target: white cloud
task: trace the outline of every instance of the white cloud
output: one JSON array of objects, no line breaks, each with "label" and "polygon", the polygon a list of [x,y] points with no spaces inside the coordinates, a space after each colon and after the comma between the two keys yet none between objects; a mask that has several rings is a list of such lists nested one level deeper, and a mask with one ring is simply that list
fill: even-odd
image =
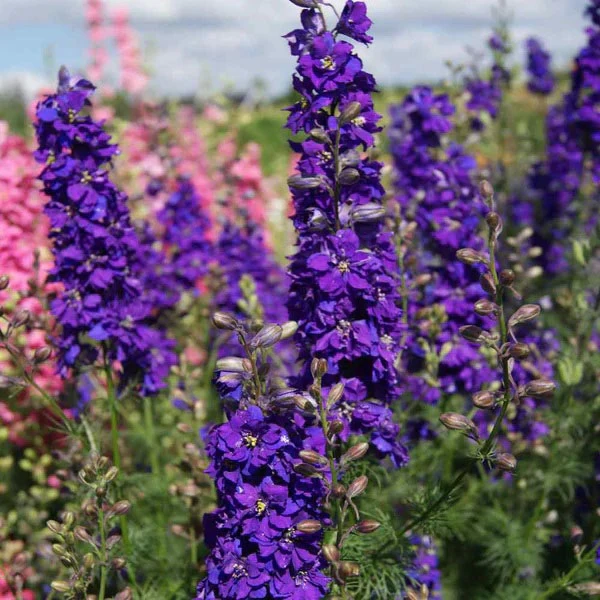
[{"label": "white cloud", "polygon": [[48,80],[44,77],[36,73],[28,71],[9,71],[0,74],[0,93],[5,92],[20,91],[28,101],[33,99],[40,90],[49,86]]},{"label": "white cloud", "polygon": [[[297,26],[299,9],[286,0],[105,0],[108,6],[126,5],[130,10],[133,21],[150,53],[149,60],[154,74],[154,89],[163,93],[194,93],[204,79],[212,79],[215,84],[231,82],[241,89],[257,76],[264,80],[271,91],[280,92],[286,90],[294,64],[280,35]],[[362,51],[367,67],[384,84],[436,80],[445,74],[444,62],[465,60],[465,46],[481,47],[489,33],[495,0],[368,0],[376,39],[371,49]],[[556,64],[564,66],[582,42],[584,22],[582,15],[587,0],[506,0],[514,16],[514,35],[519,44],[528,35],[539,35],[554,54]],[[0,23],[72,23],[82,26],[84,0],[2,0]],[[60,46],[54,50],[60,62]],[[517,59],[523,58],[518,47]]]}]

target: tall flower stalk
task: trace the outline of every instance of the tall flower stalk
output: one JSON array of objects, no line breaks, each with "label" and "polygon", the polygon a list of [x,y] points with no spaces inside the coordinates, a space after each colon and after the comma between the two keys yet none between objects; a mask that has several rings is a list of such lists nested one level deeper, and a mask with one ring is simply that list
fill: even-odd
[{"label": "tall flower stalk", "polygon": [[294,134],[305,133],[306,139],[290,144],[300,155],[296,174],[289,179],[295,210],[293,221],[298,234],[297,250],[290,263],[291,286],[288,306],[290,317],[300,324],[295,338],[300,352],[301,370],[296,382],[301,388],[311,383],[310,365],[313,357],[327,359],[328,367],[322,383],[325,390],[338,383],[344,383],[344,392],[330,413],[344,424],[343,439],[352,434],[371,433],[373,449],[381,458],[389,456],[397,467],[407,463],[407,453],[398,440],[398,426],[393,422],[390,404],[398,393],[398,378],[395,366],[401,334],[401,314],[398,291],[398,263],[390,234],[382,230],[384,192],[380,180],[381,164],[363,153],[373,147],[380,119],[373,107],[374,77],[362,69],[362,63],[348,39],[367,44],[373,41],[368,32],[371,25],[364,2],[348,1],[334,27],[328,30],[324,4],[317,0],[293,2],[306,8],[301,12],[302,27],[286,35],[292,53],[298,60],[293,84],[301,99],[289,109],[288,127]]},{"label": "tall flower stalk", "polygon": [[515,364],[529,357],[529,347],[518,340],[516,333],[519,326],[536,318],[542,309],[536,304],[523,304],[509,316],[507,302],[510,295],[520,298],[513,285],[516,279],[511,269],[500,269],[497,262],[498,239],[502,229],[502,221],[496,210],[493,190],[488,182],[483,182],[481,188],[490,209],[485,218],[488,230],[487,241],[487,253],[470,248],[462,248],[457,251],[457,257],[464,265],[485,267],[480,279],[482,289],[487,296],[477,301],[474,306],[474,312],[492,318],[496,323],[496,331],[474,325],[466,325],[460,328],[460,335],[471,344],[488,347],[496,354],[500,380],[498,390],[487,386],[473,395],[473,403],[476,408],[485,411],[496,410],[494,422],[487,436],[481,436],[475,422],[459,413],[443,413],[439,419],[446,428],[461,432],[475,443],[472,455],[466,465],[426,508],[421,514],[408,521],[402,529],[404,533],[425,521],[439,509],[460,485],[475,463],[479,462],[503,472],[511,472],[516,469],[517,461],[514,455],[497,450],[497,442],[510,406],[518,406],[524,397],[547,398],[551,396],[556,386],[552,380],[541,378],[517,384],[513,376]]}]

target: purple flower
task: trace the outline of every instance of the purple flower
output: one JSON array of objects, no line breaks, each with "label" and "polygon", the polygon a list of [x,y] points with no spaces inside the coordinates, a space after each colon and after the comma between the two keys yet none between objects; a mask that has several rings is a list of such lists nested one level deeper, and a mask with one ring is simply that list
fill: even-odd
[{"label": "purple flower", "polygon": [[141,281],[135,276],[136,264],[140,251],[138,238],[130,222],[126,196],[115,187],[109,175],[110,160],[119,152],[99,123],[79,112],[90,105],[89,98],[95,88],[89,81],[70,77],[65,68],[60,70],[58,93],[47,97],[38,104],[36,130],[39,147],[35,153],[36,159],[45,165],[40,176],[48,201],[45,211],[50,220],[55,264],[48,279],[62,283],[64,290],[51,304],[51,309],[62,329],[58,339],[60,371],[66,375],[69,370],[79,371],[95,362],[103,346],[108,361],[119,361],[122,369],[121,387],[133,382],[139,385],[142,393],[153,394],[163,387],[165,379],[176,358],[173,352],[174,343],[157,327]]},{"label": "purple flower", "polygon": [[[311,382],[310,363],[314,356],[326,358],[329,367],[322,384],[327,388],[339,382],[345,382],[345,392],[337,413],[344,423],[346,433],[371,434],[378,457],[390,456],[397,466],[404,464],[408,457],[396,438],[399,429],[393,425],[389,405],[397,396],[399,388],[395,364],[401,332],[401,324],[398,293],[399,274],[395,250],[390,236],[382,232],[381,207],[385,191],[381,184],[381,164],[361,155],[374,144],[374,134],[380,131],[380,117],[373,109],[374,77],[366,72],[351,43],[337,40],[338,34],[365,43],[372,42],[368,33],[371,23],[364,3],[348,0],[332,33],[325,30],[325,25],[312,10],[303,11],[304,34],[297,30],[287,36],[292,54],[298,57],[298,66],[293,82],[301,100],[289,108],[288,127],[294,132],[313,132],[310,138],[292,143],[292,148],[299,153],[298,179],[290,182],[295,207],[294,224],[299,234],[297,248],[290,265],[291,284],[288,305],[290,317],[300,324],[296,336],[302,368],[294,383],[302,389]],[[388,419],[353,420],[352,413],[368,398],[378,399],[386,409]],[[306,188],[304,181],[317,182]]]},{"label": "purple flower", "polygon": [[359,42],[370,44],[373,40],[372,36],[368,35],[368,31],[372,25],[372,21],[368,18],[366,4],[363,2],[355,2],[352,0],[348,0],[345,5],[339,21],[336,28],[339,33],[349,37]]},{"label": "purple flower", "polygon": [[528,87],[531,92],[540,95],[548,95],[554,90],[555,82],[551,69],[551,58],[549,53],[545,50],[537,39],[533,38],[526,39],[527,61],[527,70],[529,74]]}]

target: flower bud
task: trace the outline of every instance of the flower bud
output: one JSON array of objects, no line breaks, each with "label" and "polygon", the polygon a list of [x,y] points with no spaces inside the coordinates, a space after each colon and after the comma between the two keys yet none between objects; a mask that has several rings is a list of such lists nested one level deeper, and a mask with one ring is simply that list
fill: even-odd
[{"label": "flower bud", "polygon": [[320,178],[316,177],[303,177],[300,175],[294,175],[288,178],[288,186],[293,189],[300,190],[308,190],[315,189],[321,186],[322,182]]},{"label": "flower bud", "polygon": [[356,101],[352,101],[345,107],[341,113],[339,119],[340,127],[350,122],[360,115],[362,110],[362,106],[360,102]]},{"label": "flower bud", "polygon": [[508,326],[512,327],[518,324],[531,320],[535,318],[540,314],[541,310],[540,306],[535,304],[527,304],[522,306],[512,315],[508,321]]},{"label": "flower bud", "polygon": [[327,361],[322,358],[313,358],[311,365],[311,373],[313,378],[316,379],[323,377],[327,372]]},{"label": "flower bud", "polygon": [[382,219],[386,213],[385,208],[379,204],[375,203],[365,203],[367,204],[360,205],[354,208],[351,213],[352,220],[355,222],[376,222]]},{"label": "flower bud", "polygon": [[368,520],[363,520],[357,523],[355,527],[358,532],[362,534],[368,534],[372,533],[378,529],[382,525],[379,522],[371,519],[366,519]]},{"label": "flower bud", "polygon": [[94,559],[94,555],[91,553],[87,553],[84,555],[83,562],[84,566],[86,570],[91,570],[94,566],[95,561]]},{"label": "flower bud", "polygon": [[484,316],[493,315],[491,314],[496,314],[498,308],[495,303],[487,299],[479,299],[474,305],[475,312],[479,315]]},{"label": "flower bud", "polygon": [[121,557],[117,557],[112,560],[112,565],[115,570],[120,570],[124,568],[126,564],[126,560]]},{"label": "flower bud", "polygon": [[303,462],[312,465],[327,465],[328,461],[325,457],[312,450],[303,450],[299,452],[299,456]]},{"label": "flower bud", "polygon": [[473,404],[478,408],[485,410],[492,409],[496,404],[496,399],[493,393],[486,391],[482,390],[474,394],[472,397]]},{"label": "flower bud", "polygon": [[526,384],[519,389],[519,393],[524,396],[544,398],[550,396],[556,388],[556,384],[552,380],[542,379],[537,379]]},{"label": "flower bud", "polygon": [[69,511],[65,512],[62,519],[63,521],[64,526],[68,529],[74,524],[75,520],[75,515],[72,511]]},{"label": "flower bud", "polygon": [[254,337],[249,344],[251,348],[268,348],[280,341],[283,331],[280,325],[273,324],[264,326]]},{"label": "flower bud", "polygon": [[291,338],[295,334],[298,329],[298,323],[295,321],[288,321],[281,326],[282,332],[281,336],[281,340]]},{"label": "flower bud", "polygon": [[325,130],[320,128],[313,128],[309,133],[309,137],[315,141],[324,144],[329,145],[331,144],[331,140],[329,136]]},{"label": "flower bud", "polygon": [[123,590],[117,594],[115,595],[114,600],[132,600],[133,596],[131,589],[128,587]]},{"label": "flower bud", "polygon": [[39,348],[35,350],[33,359],[36,364],[41,364],[47,361],[50,357],[52,353],[52,349],[47,346]]},{"label": "flower bud", "polygon": [[106,541],[106,545],[109,550],[113,548],[121,539],[121,535],[117,534],[116,534],[109,536]]},{"label": "flower bud", "polygon": [[517,464],[517,460],[512,454],[506,453],[502,453],[497,455],[495,462],[496,467],[503,471],[512,472],[516,469]]},{"label": "flower bud", "polygon": [[313,412],[316,408],[307,397],[300,395],[295,395],[292,399],[294,404],[301,410],[308,412]]},{"label": "flower bud", "polygon": [[522,360],[527,358],[530,354],[530,349],[528,345],[524,343],[518,342],[516,343],[511,343],[508,352],[511,357],[517,360]]},{"label": "flower bud", "polygon": [[239,325],[238,321],[230,315],[222,312],[215,312],[212,317],[212,322],[216,329],[233,331],[237,329]]},{"label": "flower bud", "polygon": [[325,544],[322,548],[323,554],[326,560],[331,563],[336,563],[340,560],[341,556],[339,550],[335,545],[329,544]]},{"label": "flower bud", "polygon": [[131,503],[126,500],[122,500],[117,502],[111,507],[110,512],[115,515],[124,515],[128,513],[131,507]]},{"label": "flower bud", "polygon": [[481,194],[484,198],[490,198],[494,195],[494,190],[491,184],[486,180],[482,180],[479,185],[479,190]]},{"label": "flower bud", "polygon": [[298,523],[294,528],[301,533],[312,534],[316,533],[322,529],[322,525],[319,521],[311,519],[307,519]]},{"label": "flower bud", "polygon": [[343,382],[339,382],[333,386],[330,390],[328,396],[328,406],[333,406],[338,403],[341,399],[343,395],[345,386]]},{"label": "flower bud", "polygon": [[110,482],[114,480],[117,476],[119,472],[119,470],[116,466],[112,466],[108,470],[104,476],[104,478],[106,482]]},{"label": "flower bud", "polygon": [[317,4],[317,0],[290,0],[291,3],[301,8],[316,8]]},{"label": "flower bud", "polygon": [[74,535],[77,540],[88,543],[93,543],[93,539],[89,532],[85,528],[81,526],[77,526],[74,530]]},{"label": "flower bud", "polygon": [[339,183],[344,186],[350,186],[356,184],[360,179],[360,172],[354,168],[348,167],[341,172],[339,176]]},{"label": "flower bud", "polygon": [[486,256],[472,249],[468,248],[465,248],[457,250],[456,255],[457,259],[463,263],[469,265],[473,265],[479,263],[488,264],[488,260]]},{"label": "flower bud", "polygon": [[331,435],[336,435],[340,433],[344,428],[344,424],[340,421],[334,421],[329,424],[328,430],[328,434]]},{"label": "flower bud", "polygon": [[52,548],[53,553],[60,557],[66,556],[68,552],[64,546],[60,544],[54,544],[53,543]]},{"label": "flower bud", "polygon": [[347,491],[344,485],[340,483],[337,483],[333,485],[332,490],[334,497],[338,498],[342,498],[346,496]]},{"label": "flower bud", "polygon": [[10,282],[10,278],[6,275],[2,275],[1,277],[0,275],[0,291],[2,291],[8,288]]},{"label": "flower bud", "polygon": [[366,442],[360,442],[351,447],[342,457],[341,460],[344,464],[352,461],[358,460],[365,456],[369,448],[369,444]]},{"label": "flower bud", "polygon": [[25,309],[22,309],[15,312],[13,316],[11,321],[12,325],[16,328],[26,325],[30,321],[31,317],[31,312]]},{"label": "flower bud", "polygon": [[476,434],[477,429],[473,421],[463,415],[456,413],[442,413],[439,418],[440,422],[447,428],[451,430],[460,431],[471,434]]},{"label": "flower bud", "polygon": [[492,296],[495,296],[496,292],[496,288],[492,276],[488,273],[484,273],[480,278],[480,284],[483,290]]},{"label": "flower bud", "polygon": [[359,576],[360,572],[360,568],[358,564],[354,562],[346,561],[342,561],[339,565],[336,571],[339,578],[343,581],[350,577],[355,577]]},{"label": "flower bud", "polygon": [[472,325],[467,325],[459,328],[459,332],[462,337],[468,341],[474,343],[483,343],[492,338],[488,332],[484,330],[479,327]]},{"label": "flower bud", "polygon": [[571,541],[575,544],[579,544],[582,541],[584,533],[581,527],[577,525],[571,527],[570,534]]},{"label": "flower bud", "polygon": [[[238,357],[227,357],[216,360],[215,369],[218,371],[224,371],[238,373],[246,373],[252,371],[252,367],[248,360],[244,358]],[[250,369],[247,368],[249,365]]]},{"label": "flower bud", "polygon": [[346,495],[349,499],[351,499],[362,494],[367,487],[368,483],[368,479],[365,475],[361,475],[352,482],[348,487]]},{"label": "flower bud", "polygon": [[513,270],[509,269],[504,269],[500,271],[499,276],[500,283],[505,286],[510,286],[514,283],[515,279],[515,274]]},{"label": "flower bud", "polygon": [[502,221],[500,216],[495,212],[491,211],[486,215],[485,219],[488,226],[491,231],[497,234],[502,230]]},{"label": "flower bud", "polygon": [[321,475],[319,472],[313,465],[304,463],[299,463],[293,467],[294,471],[300,475],[307,477],[313,477]]},{"label": "flower bud", "polygon": [[71,591],[72,587],[71,583],[70,583],[66,581],[59,580],[55,581],[52,581],[50,585],[51,588],[55,591],[61,593],[65,593]]},{"label": "flower bud", "polygon": [[53,532],[53,533],[60,534],[62,530],[62,525],[56,521],[54,520],[48,520],[46,524],[49,530]]}]

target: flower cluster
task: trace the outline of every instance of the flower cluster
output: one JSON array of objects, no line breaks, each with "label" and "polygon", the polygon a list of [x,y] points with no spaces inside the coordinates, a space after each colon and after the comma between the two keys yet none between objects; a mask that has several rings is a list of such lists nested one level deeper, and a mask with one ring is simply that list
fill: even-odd
[{"label": "flower cluster", "polygon": [[408,337],[406,350],[403,355],[408,373],[422,373],[416,377],[408,377],[407,388],[414,396],[428,403],[436,403],[442,394],[470,392],[490,379],[491,373],[484,356],[458,336],[459,324],[480,322],[472,310],[472,305],[480,296],[478,274],[456,261],[454,257],[458,248],[467,242],[476,249],[483,248],[478,228],[486,209],[473,180],[476,162],[459,144],[446,142],[446,136],[454,128],[451,119],[455,109],[446,95],[436,94],[428,87],[417,87],[408,94],[402,104],[393,108],[390,136],[395,172],[396,199],[405,218],[418,223],[420,247],[416,250],[421,262],[415,269],[420,273],[429,275],[420,288],[413,289],[409,301],[410,322],[417,325]]},{"label": "flower cluster", "polygon": [[510,52],[510,44],[506,32],[498,30],[494,32],[488,41],[488,46],[493,55],[493,63],[488,76],[482,75],[477,67],[473,67],[473,72],[465,78],[464,86],[468,96],[466,107],[473,115],[471,119],[472,130],[479,131],[485,128],[481,114],[486,112],[492,119],[496,119],[499,114],[504,93],[504,89],[510,82],[510,72],[504,67],[505,58]]},{"label": "flower cluster", "polygon": [[300,323],[296,338],[303,367],[297,384],[302,387],[310,382],[310,363],[313,356],[328,359],[328,370],[323,382],[326,387],[342,381],[345,385],[344,395],[338,404],[338,415],[346,425],[348,432],[363,433],[375,430],[374,447],[381,456],[390,456],[398,467],[407,461],[406,451],[397,441],[398,427],[393,422],[389,404],[397,396],[398,384],[395,362],[399,349],[401,314],[398,304],[398,264],[390,234],[382,231],[382,200],[384,193],[380,180],[381,164],[362,154],[374,145],[374,134],[380,131],[380,116],[375,112],[371,95],[375,90],[375,79],[364,68],[351,43],[338,38],[342,36],[369,44],[370,21],[364,3],[348,0],[334,29],[327,30],[322,6],[316,2],[302,12],[302,27],[286,35],[292,53],[298,60],[293,85],[301,100],[289,108],[288,126],[294,134],[308,133],[307,139],[292,143],[292,148],[300,154],[298,173],[289,179],[295,210],[293,221],[299,235],[296,254],[291,259],[290,272],[292,280],[288,305],[290,317]]},{"label": "flower cluster", "polygon": [[530,38],[526,40],[527,62],[527,69],[529,76],[527,84],[529,89],[532,93],[544,96],[549,95],[554,90],[555,84],[554,76],[551,70],[551,56],[543,47],[539,40],[535,38]]},{"label": "flower cluster", "polygon": [[144,90],[148,83],[149,77],[145,72],[142,63],[141,54],[137,37],[130,25],[128,12],[126,8],[121,7],[114,10],[112,16],[113,32],[120,61],[120,82],[122,89],[132,94],[139,94]]},{"label": "flower cluster", "polygon": [[115,187],[109,177],[108,166],[118,150],[100,124],[81,112],[89,105],[94,86],[85,79],[71,79],[65,68],[60,70],[58,92],[46,98],[38,104],[36,130],[39,147],[35,154],[36,159],[45,165],[40,177],[49,200],[44,210],[50,219],[55,265],[50,274],[50,281],[61,282],[65,290],[51,303],[51,309],[62,329],[58,340],[60,369],[62,373],[91,364],[99,357],[99,348],[104,347],[104,360],[120,362],[123,372],[122,384],[139,380],[143,393],[154,393],[163,386],[163,381],[175,359],[172,350],[172,344],[161,331],[153,328],[151,310],[144,298],[142,287],[132,272],[136,257],[138,240],[130,223],[126,196]]},{"label": "flower cluster", "polygon": [[437,549],[434,541],[428,536],[411,535],[409,538],[414,555],[412,566],[408,573],[409,579],[409,589],[414,590],[416,593],[408,598],[424,598],[434,600],[438,600],[442,598],[441,591],[441,573],[438,566],[438,562]]},{"label": "flower cluster", "polygon": [[210,259],[210,244],[207,239],[207,234],[210,224],[208,219],[201,209],[200,200],[191,181],[185,178],[179,178],[177,182],[177,188],[171,195],[162,209],[157,213],[157,219],[163,229],[164,233],[162,240],[168,263],[176,280],[176,289],[190,291],[195,289],[199,281],[208,271],[208,263]]},{"label": "flower cluster", "polygon": [[600,155],[598,143],[600,139],[600,113],[597,108],[600,95],[600,81],[598,77],[600,66],[600,27],[597,23],[597,2],[592,0],[587,11],[594,25],[586,30],[588,42],[577,56],[569,90],[558,105],[552,107],[548,113],[546,125],[546,156],[544,160],[534,165],[529,178],[529,184],[534,200],[527,214],[514,215],[527,224],[536,224],[534,242],[542,248],[542,265],[545,271],[551,275],[556,275],[564,271],[568,264],[565,255],[565,239],[572,228],[572,219],[578,194],[589,171],[594,184],[600,180]]},{"label": "flower cluster", "polygon": [[[214,323],[234,331],[246,348],[252,348],[246,359],[227,357],[217,362],[217,377],[229,408],[227,422],[209,429],[205,441],[210,463],[207,473],[215,480],[219,508],[204,517],[206,543],[211,552],[207,560],[207,577],[198,584],[196,600],[227,600],[252,598],[303,599],[317,600],[324,597],[329,581],[322,571],[325,563],[321,555],[321,523],[325,517],[321,508],[325,488],[319,479],[300,474],[295,468],[301,462],[300,453],[306,445],[311,448],[325,445],[320,432],[291,402],[299,394],[293,390],[275,388],[267,375],[269,363],[260,358],[263,352],[282,338],[283,327],[268,325],[253,335],[231,316],[217,313]],[[235,394],[230,393],[232,380],[238,381]]]}]

